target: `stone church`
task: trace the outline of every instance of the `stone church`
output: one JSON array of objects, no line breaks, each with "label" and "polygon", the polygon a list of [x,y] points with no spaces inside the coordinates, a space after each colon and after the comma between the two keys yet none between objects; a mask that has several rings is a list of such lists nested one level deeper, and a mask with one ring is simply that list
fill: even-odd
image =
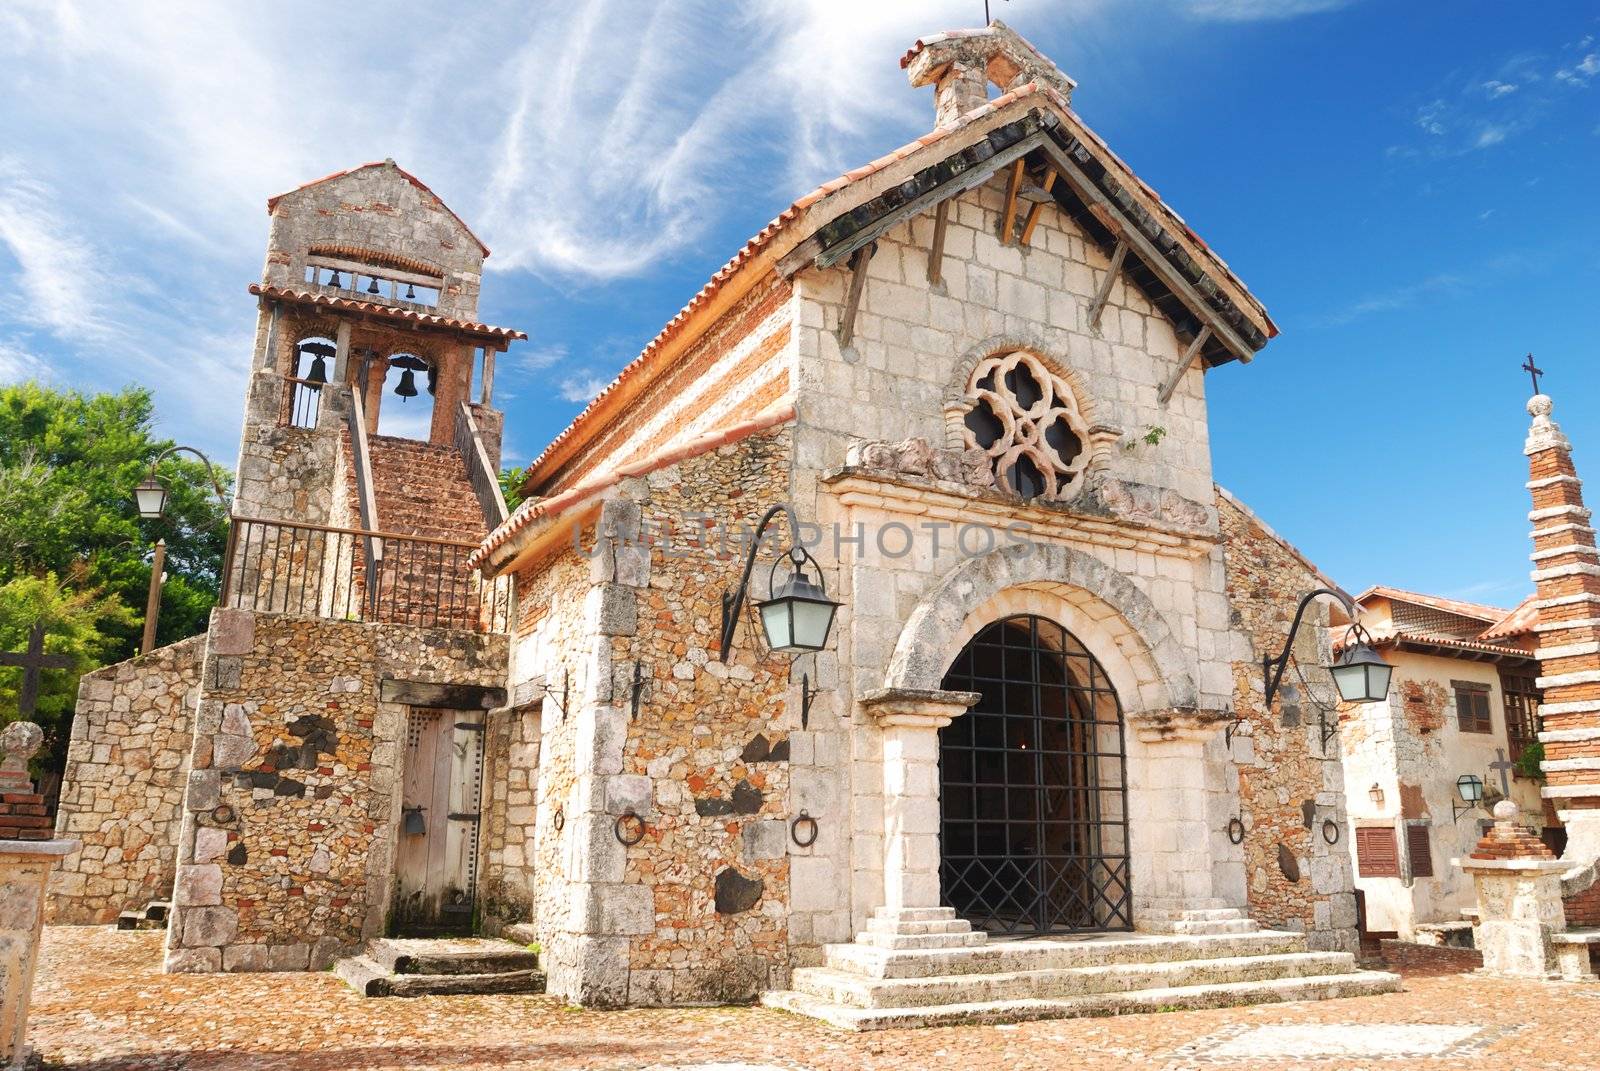
[{"label": "stone church", "polygon": [[[1394,989],[1395,976],[1357,970],[1354,895],[1325,635],[1301,631],[1296,678],[1263,710],[1262,656],[1280,651],[1299,595],[1333,583],[1212,480],[1205,377],[1239,374],[1278,329],[1226,264],[1078,118],[1072,79],[998,21],[918,40],[900,61],[914,87],[932,87],[932,131],[800,198],[754,236],[528,468],[522,505],[509,515],[497,483],[503,417],[493,406],[495,356],[527,335],[476,320],[485,246],[426,186],[388,160],[331,176],[270,200],[268,242],[223,593],[207,634],[84,678],[58,825],[86,847],[57,878],[54,919],[92,924],[170,896],[169,971],[321,969],[385,935],[506,934],[537,945],[547,989],[584,1005],[678,1004],[757,999],[856,1028],[1350,995]],[[821,641],[783,635],[777,594],[836,609]],[[383,418],[432,404],[409,436],[383,433]]]}]

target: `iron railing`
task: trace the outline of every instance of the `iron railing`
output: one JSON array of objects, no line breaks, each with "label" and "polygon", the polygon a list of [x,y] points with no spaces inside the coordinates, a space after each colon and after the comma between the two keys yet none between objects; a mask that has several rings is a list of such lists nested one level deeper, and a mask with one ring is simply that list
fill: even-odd
[{"label": "iron railing", "polygon": [[510,581],[505,577],[488,580],[465,564],[478,545],[474,543],[320,525],[235,517],[230,526],[219,605],[228,608],[345,620],[500,633],[509,630]]},{"label": "iron railing", "polygon": [[471,485],[481,506],[487,530],[492,531],[507,519],[508,511],[495,469],[491,463],[475,419],[468,404],[464,401],[459,404],[454,423],[454,443],[465,463]]},{"label": "iron railing", "polygon": [[285,376],[285,397],[280,416],[280,426],[289,426],[305,429],[313,429],[317,426],[324,383]]}]

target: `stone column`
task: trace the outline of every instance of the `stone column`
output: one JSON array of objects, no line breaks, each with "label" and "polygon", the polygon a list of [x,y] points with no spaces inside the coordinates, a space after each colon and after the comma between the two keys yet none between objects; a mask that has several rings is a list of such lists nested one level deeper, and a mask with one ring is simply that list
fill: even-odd
[{"label": "stone column", "polygon": [[1168,933],[1240,932],[1254,928],[1235,906],[1215,897],[1211,846],[1216,833],[1208,822],[1205,746],[1233,719],[1229,711],[1191,708],[1172,708],[1127,715],[1127,722],[1141,748],[1129,757],[1129,847],[1134,869],[1134,926],[1141,931]]},{"label": "stone column", "polygon": [[1475,945],[1483,954],[1485,974],[1514,977],[1586,979],[1594,977],[1588,963],[1588,945],[1561,942],[1566,925],[1562,899],[1561,874],[1569,865],[1557,859],[1537,837],[1516,822],[1518,807],[1512,800],[1502,800],[1493,808],[1496,822],[1467,859],[1453,861],[1474,879],[1479,917],[1474,929]]},{"label": "stone column", "polygon": [[[57,861],[79,849],[77,840],[51,839],[47,820],[34,840],[32,828],[19,828],[20,839],[0,839],[0,1068],[23,1068],[29,1058],[25,1041],[27,1015],[44,916],[44,901],[49,876]],[[13,722],[0,735],[0,788],[6,792],[6,802],[0,802],[0,825],[8,825],[7,818],[39,818],[31,814],[10,815],[12,810],[38,808],[25,765],[41,744],[44,736],[38,726],[29,722]],[[13,802],[20,795],[25,802]]]},{"label": "stone column", "polygon": [[884,815],[884,891],[886,912],[891,914],[939,907],[939,730],[980,700],[980,693],[931,690],[878,689],[861,698],[861,709],[876,720],[882,732]]}]

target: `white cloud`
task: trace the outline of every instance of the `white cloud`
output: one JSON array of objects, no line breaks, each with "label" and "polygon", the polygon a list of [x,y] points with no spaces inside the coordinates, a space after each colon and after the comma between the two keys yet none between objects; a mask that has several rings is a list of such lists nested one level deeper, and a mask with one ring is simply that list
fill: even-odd
[{"label": "white cloud", "polygon": [[544,344],[536,340],[519,347],[515,352],[513,363],[515,367],[523,371],[531,372],[542,371],[567,360],[569,356],[569,349],[564,343]]},{"label": "white cloud", "polygon": [[589,373],[581,373],[565,378],[559,388],[559,394],[566,401],[576,403],[587,403],[599,394],[607,385],[609,380],[605,377]]},{"label": "white cloud", "polygon": [[0,242],[14,262],[16,279],[23,299],[0,306],[0,320],[43,327],[62,335],[98,335],[104,331],[95,296],[108,282],[88,242],[61,216],[53,189],[24,170],[19,160],[0,156]]},{"label": "white cloud", "polygon": [[1518,91],[1519,85],[1494,79],[1483,83],[1482,87],[1490,99],[1497,99]]},{"label": "white cloud", "polygon": [[1484,127],[1480,130],[1474,142],[1474,148],[1486,148],[1500,143],[1505,140],[1507,133],[1507,127],[1492,124]]},{"label": "white cloud", "polygon": [[1188,0],[1187,8],[1194,16],[1223,21],[1246,21],[1281,20],[1340,9],[1349,5],[1355,0]]},{"label": "white cloud", "polygon": [[1600,53],[1589,53],[1571,67],[1558,69],[1554,76],[1558,81],[1581,88],[1586,87],[1594,76],[1600,73]]},{"label": "white cloud", "polygon": [[0,384],[10,384],[33,380],[45,381],[51,379],[51,371],[44,359],[16,344],[0,340]]}]

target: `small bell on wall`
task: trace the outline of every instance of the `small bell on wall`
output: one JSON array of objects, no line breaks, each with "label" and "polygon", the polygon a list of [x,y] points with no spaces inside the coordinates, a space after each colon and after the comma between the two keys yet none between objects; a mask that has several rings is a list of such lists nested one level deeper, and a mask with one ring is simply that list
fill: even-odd
[{"label": "small bell on wall", "polygon": [[327,372],[325,358],[319,354],[313,357],[306,379],[308,383],[322,384],[327,382]]},{"label": "small bell on wall", "polygon": [[414,286],[408,283],[407,290],[404,297],[408,300],[415,300],[416,296]]},{"label": "small bell on wall", "polygon": [[414,379],[414,371],[408,368],[403,370],[400,380],[395,390],[395,394],[405,399],[417,396],[418,392]]},{"label": "small bell on wall", "polygon": [[366,293],[374,295],[382,295],[377,277],[369,277],[369,285],[366,289]]},{"label": "small bell on wall", "polygon": [[436,381],[437,373],[436,369],[430,366],[426,373],[427,391],[430,396],[436,395]]},{"label": "small bell on wall", "polygon": [[327,285],[337,288],[342,288],[343,286],[341,275],[337,270],[333,270]]}]

